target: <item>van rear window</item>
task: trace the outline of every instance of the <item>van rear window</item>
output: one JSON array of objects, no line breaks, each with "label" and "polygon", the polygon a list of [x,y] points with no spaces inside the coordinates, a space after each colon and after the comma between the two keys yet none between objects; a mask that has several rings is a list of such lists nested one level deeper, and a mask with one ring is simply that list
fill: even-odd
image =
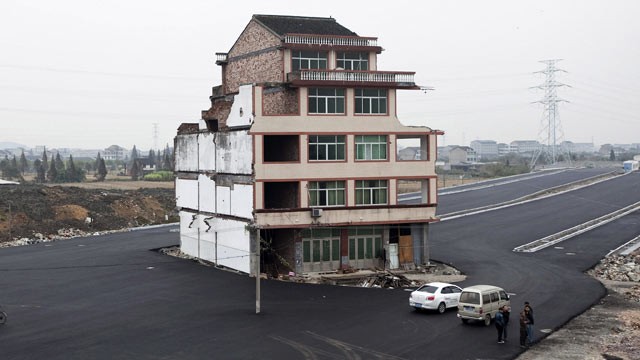
[{"label": "van rear window", "polygon": [[460,296],[459,302],[473,304],[480,304],[480,294],[475,292],[467,292],[463,291]]}]

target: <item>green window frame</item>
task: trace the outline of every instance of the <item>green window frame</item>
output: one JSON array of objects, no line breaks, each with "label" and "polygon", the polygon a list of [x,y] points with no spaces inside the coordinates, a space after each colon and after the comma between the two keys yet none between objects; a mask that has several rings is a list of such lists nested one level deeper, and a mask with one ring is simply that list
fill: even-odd
[{"label": "green window frame", "polygon": [[313,114],[345,114],[345,93],[344,89],[334,88],[308,88],[308,113]]},{"label": "green window frame", "polygon": [[355,114],[387,114],[387,89],[355,89]]},{"label": "green window frame", "polygon": [[338,52],[336,62],[336,66],[345,70],[360,70],[365,71],[369,70],[369,53],[365,52]]},{"label": "green window frame", "polygon": [[387,204],[388,192],[388,180],[356,180],[355,189],[356,205],[370,205]]},{"label": "green window frame", "polygon": [[310,135],[308,141],[308,156],[310,161],[336,161],[345,160],[345,150],[346,144],[344,135]]},{"label": "green window frame", "polygon": [[319,181],[317,182],[309,182],[308,190],[309,192],[309,206],[345,206],[345,181]]},{"label": "green window frame", "polygon": [[292,70],[295,71],[307,69],[327,69],[327,52],[313,51],[292,51]]},{"label": "green window frame", "polygon": [[386,135],[356,135],[355,138],[356,156],[356,160],[387,160],[387,150],[388,144]]}]

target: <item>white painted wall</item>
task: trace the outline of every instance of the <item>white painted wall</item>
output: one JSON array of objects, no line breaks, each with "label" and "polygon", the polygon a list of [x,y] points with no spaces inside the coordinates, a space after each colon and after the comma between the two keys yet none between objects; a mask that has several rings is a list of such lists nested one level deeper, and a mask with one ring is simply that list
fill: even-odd
[{"label": "white painted wall", "polygon": [[211,133],[200,133],[198,136],[198,155],[199,153],[198,162],[199,160],[198,169],[201,171],[208,171],[212,172],[215,171],[216,149],[215,138],[216,138],[215,134]]},{"label": "white painted wall", "polygon": [[197,257],[199,252],[198,250],[199,226],[197,216],[194,212],[181,211],[179,212],[180,222],[180,247],[181,251],[188,255]]},{"label": "white painted wall", "polygon": [[216,223],[218,264],[234,269],[248,273],[250,273],[250,234],[245,228],[246,222],[216,218]]},{"label": "white painted wall", "polygon": [[198,176],[199,192],[199,210],[211,213],[216,213],[216,185],[215,181],[210,178],[207,175],[201,174]]},{"label": "white painted wall", "polygon": [[231,207],[230,211],[231,215],[248,219],[253,220],[253,185],[247,185],[235,184],[233,189],[231,192]]},{"label": "white painted wall", "polygon": [[242,126],[247,126],[252,124],[254,116],[253,105],[253,85],[249,84],[250,85],[243,85],[239,87],[239,93],[235,95],[229,115],[226,122],[230,128]]},{"label": "white painted wall", "polygon": [[198,210],[198,180],[193,180],[177,178],[175,188],[176,186],[176,203],[177,207]]},{"label": "white painted wall", "polygon": [[185,134],[176,136],[175,161],[175,171],[194,172],[198,170],[198,134]]},{"label": "white painted wall", "polygon": [[218,186],[216,189],[216,199],[217,213],[220,214],[231,215],[231,188],[224,186]]},{"label": "white painted wall", "polygon": [[248,130],[223,133],[217,133],[217,137],[216,141],[217,145],[216,158],[216,172],[220,173],[252,175],[253,150],[252,137],[249,135]]}]

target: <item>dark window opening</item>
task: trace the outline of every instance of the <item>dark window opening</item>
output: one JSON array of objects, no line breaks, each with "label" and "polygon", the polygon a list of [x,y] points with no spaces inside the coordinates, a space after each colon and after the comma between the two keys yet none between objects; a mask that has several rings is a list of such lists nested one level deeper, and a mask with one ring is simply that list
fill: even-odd
[{"label": "dark window opening", "polygon": [[282,209],[299,208],[299,182],[266,182],[264,185],[264,205],[265,209]]},{"label": "dark window opening", "polygon": [[295,162],[299,161],[299,155],[300,151],[299,146],[299,136],[295,135],[266,135],[264,138],[263,150],[264,148],[264,162]]}]

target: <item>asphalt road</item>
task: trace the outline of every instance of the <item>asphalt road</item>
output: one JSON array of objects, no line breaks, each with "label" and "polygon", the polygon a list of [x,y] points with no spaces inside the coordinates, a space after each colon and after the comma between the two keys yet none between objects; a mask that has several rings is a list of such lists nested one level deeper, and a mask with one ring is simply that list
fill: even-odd
[{"label": "asphalt road", "polygon": [[[495,330],[479,325],[463,325],[452,310],[443,315],[412,312],[408,306],[408,293],[402,289],[368,289],[269,281],[262,281],[262,313],[255,315],[255,279],[165,255],[151,250],[179,243],[176,229],[165,227],[0,250],[0,303],[9,315],[8,323],[0,328],[0,359],[322,359],[511,359],[518,355],[516,317],[512,320],[510,342],[497,345]],[[631,174],[582,189],[521,205],[441,222],[431,228],[432,259],[453,264],[469,276],[460,286],[482,283],[499,285],[511,292],[514,311],[519,310],[524,299],[530,301],[535,309],[537,330],[557,328],[585,310],[605,294],[605,290],[598,282],[583,274],[610,250],[640,234],[640,214],[633,214],[557,245],[533,254],[513,253],[513,248],[640,200],[640,174]]]}]

